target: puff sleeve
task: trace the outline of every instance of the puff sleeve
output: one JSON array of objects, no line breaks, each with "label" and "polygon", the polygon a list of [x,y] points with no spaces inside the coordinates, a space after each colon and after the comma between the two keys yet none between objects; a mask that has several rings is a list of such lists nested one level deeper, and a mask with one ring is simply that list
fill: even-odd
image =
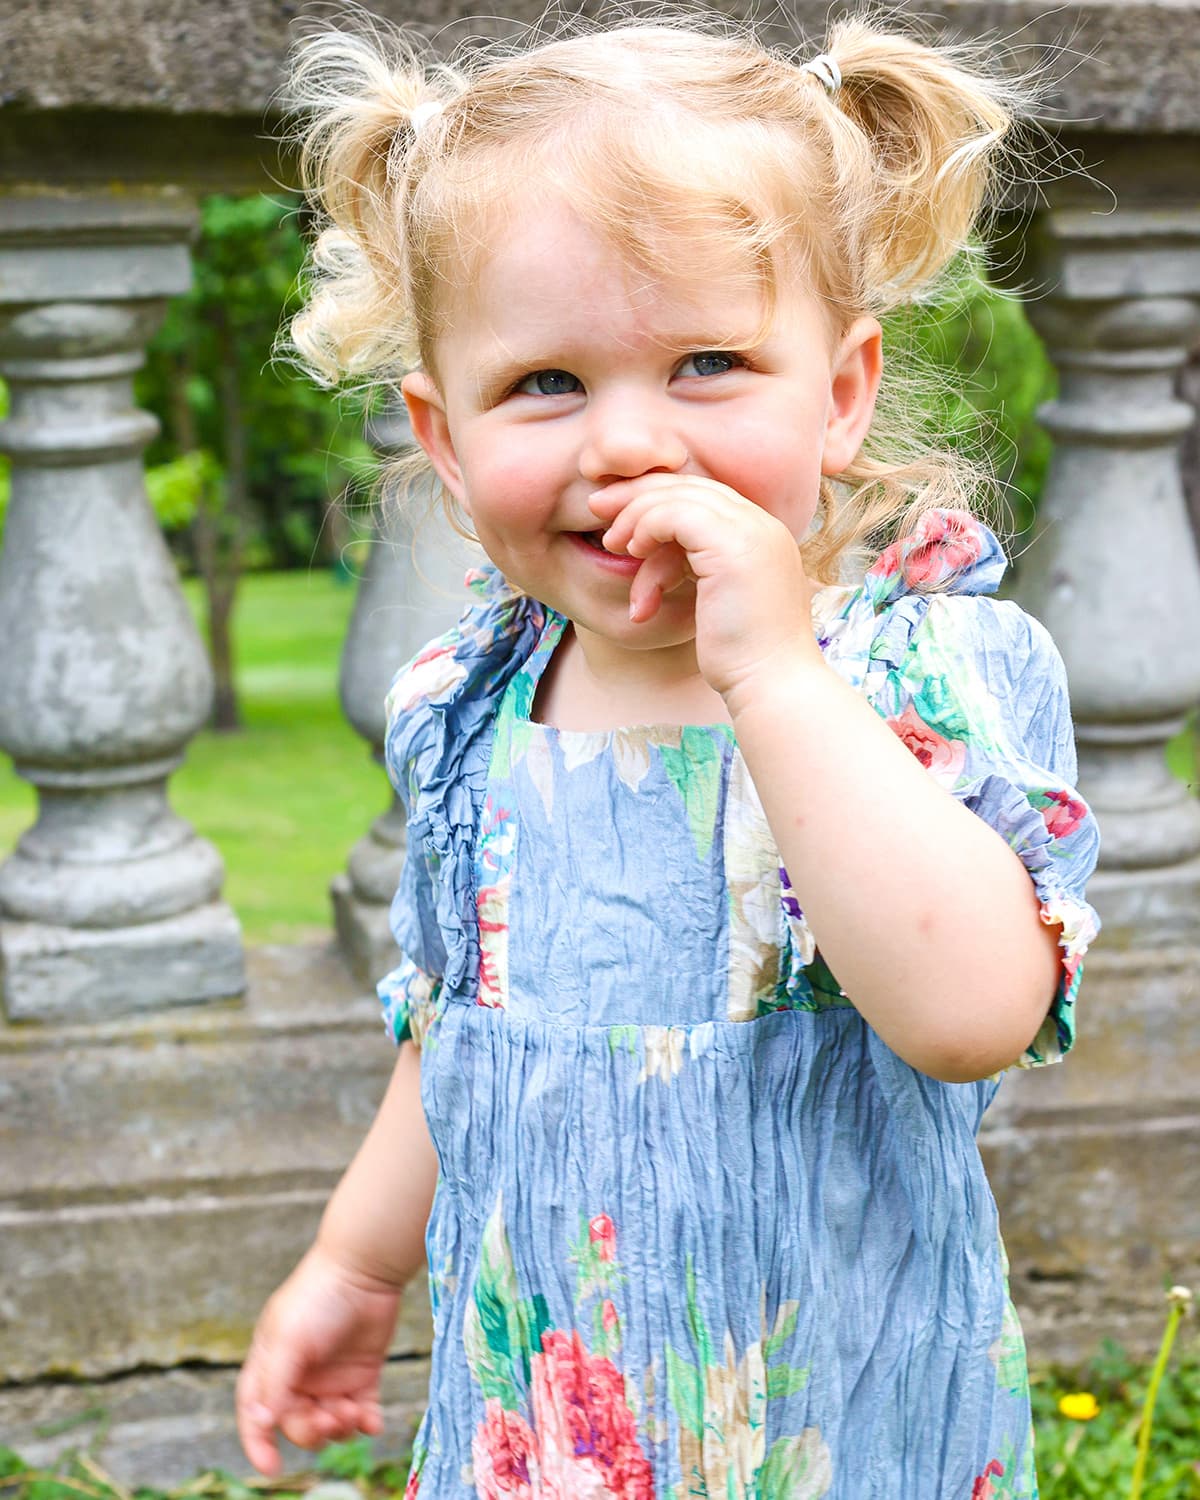
[{"label": "puff sleeve", "polygon": [[390,908],[389,923],[394,938],[405,958],[376,985],[386,1030],[397,1045],[409,1039],[421,1046],[437,1010],[446,964],[446,952],[438,922],[434,875],[419,825],[414,829],[414,813],[419,800],[415,782],[421,747],[431,733],[429,691],[437,688],[440,678],[453,677],[454,642],[446,636],[426,648],[400,671],[390,689],[387,702],[386,760],[389,776],[408,813],[405,856],[399,883]]},{"label": "puff sleeve", "polygon": [[1099,853],[1099,834],[1092,814],[1075,789],[1076,760],[1064,664],[1047,630],[1014,603],[982,597],[995,589],[1006,563],[998,542],[988,529],[962,512],[928,512],[913,536],[884,554],[831,629],[848,676],[856,679],[875,709],[940,784],[992,827],[1019,856],[1036,888],[1042,922],[1061,928],[1059,981],[1048,1016],[1017,1065],[1031,1067],[1059,1061],[1074,1044],[1074,1011],[1084,953],[1100,925],[1084,894]]}]

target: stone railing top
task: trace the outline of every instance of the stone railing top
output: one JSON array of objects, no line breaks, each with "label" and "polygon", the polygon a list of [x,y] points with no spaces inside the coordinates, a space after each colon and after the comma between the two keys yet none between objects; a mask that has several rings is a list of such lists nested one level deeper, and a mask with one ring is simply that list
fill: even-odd
[{"label": "stone railing top", "polygon": [[[29,182],[102,178],[127,161],[129,176],[232,182],[273,170],[274,150],[265,138],[288,47],[306,18],[337,16],[338,6],[323,0],[85,0],[7,0],[0,26],[0,180]],[[1035,0],[922,0],[913,16],[941,33],[1004,42],[1021,67],[1042,71],[1048,80],[1046,117],[1087,135],[1200,135],[1200,0],[1091,0],[1057,5]],[[543,0],[508,0],[505,19],[483,17],[465,0],[370,0],[365,9],[438,33],[449,42],[474,34],[508,32],[537,18]],[[856,7],[822,0],[791,0],[794,31],[817,43],[829,16]],[[761,9],[747,0],[732,0],[732,11]]]}]

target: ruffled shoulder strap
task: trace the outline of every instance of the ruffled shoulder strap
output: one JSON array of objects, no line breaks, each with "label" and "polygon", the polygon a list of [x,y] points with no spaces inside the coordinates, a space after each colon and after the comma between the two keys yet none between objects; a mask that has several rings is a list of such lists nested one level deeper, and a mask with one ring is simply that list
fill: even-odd
[{"label": "ruffled shoulder strap", "polygon": [[513,588],[496,568],[489,566],[469,572],[464,581],[477,598],[448,631],[425,646],[398,672],[387,695],[386,762],[395,787],[407,801],[411,817],[429,799],[468,748],[475,730],[491,719],[508,680],[534,648],[545,623],[545,607]]},{"label": "ruffled shoulder strap", "polygon": [[478,597],[450,630],[424,648],[397,675],[388,694],[385,760],[389,776],[408,807],[409,860],[422,854],[446,957],[445,984],[448,994],[467,986],[474,971],[477,934],[471,916],[471,842],[477,808],[484,795],[494,718],[510,679],[534,649],[546,623],[547,611],[539,602],[513,589],[493,566],[468,573],[466,583]]},{"label": "ruffled shoulder strap", "polygon": [[927,510],[918,517],[913,530],[887,547],[864,576],[863,593],[876,611],[908,594],[950,593],[979,595],[996,592],[1008,562],[995,534],[979,520],[963,510],[940,508]]}]

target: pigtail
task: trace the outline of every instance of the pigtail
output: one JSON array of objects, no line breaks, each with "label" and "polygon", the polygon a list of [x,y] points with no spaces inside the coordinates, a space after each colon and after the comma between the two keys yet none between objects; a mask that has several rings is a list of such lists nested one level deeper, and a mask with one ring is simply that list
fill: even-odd
[{"label": "pigtail", "polygon": [[442,109],[462,88],[459,78],[446,66],[427,68],[407,43],[377,26],[367,33],[327,29],[299,44],[294,57],[288,101],[300,124],[295,133],[301,182],[318,215],[318,229],[306,267],[306,306],[291,322],[291,344],[299,360],[320,383],[332,386],[347,377],[363,380],[395,378],[419,360],[408,262],[406,205],[415,178],[443,132]]},{"label": "pigtail", "polygon": [[[881,312],[919,297],[947,264],[965,248],[990,196],[1005,143],[1022,100],[1022,85],[963,67],[952,49],[927,46],[906,35],[879,30],[863,20],[847,19],[833,27],[827,49],[840,71],[841,83],[830,102],[868,146],[871,189],[848,216],[856,228],[864,279],[874,311]],[[858,171],[851,171],[857,189],[864,180]],[[841,154],[855,154],[843,138]]]},{"label": "pigtail", "polygon": [[[1030,87],[1018,79],[971,67],[961,53],[849,18],[832,27],[826,50],[840,75],[832,80],[810,71],[803,85],[821,100],[828,129],[846,278],[841,287],[843,312],[867,311],[881,317],[939,292],[942,274],[970,249],[995,193],[1013,130],[1033,101]],[[928,413],[944,394],[948,376],[924,366],[918,354],[888,346],[887,371],[869,436],[859,454],[835,480],[824,480],[816,525],[805,545],[805,564],[821,581],[834,581],[848,558],[868,563],[883,542],[912,527],[922,511],[944,506],[974,510],[996,525],[1000,508],[997,483],[981,456],[948,449],[931,429]]]}]

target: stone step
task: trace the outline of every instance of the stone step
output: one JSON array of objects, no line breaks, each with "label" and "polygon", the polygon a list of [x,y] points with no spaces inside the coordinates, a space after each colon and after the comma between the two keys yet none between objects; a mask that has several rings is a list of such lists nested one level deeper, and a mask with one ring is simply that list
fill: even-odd
[{"label": "stone step", "polygon": [[[237,1363],[264,1302],[309,1244],[328,1196],[361,1141],[386,1085],[395,1054],[382,1029],[375,997],[365,995],[327,945],[251,952],[250,988],[244,1004],[207,1006],[89,1026],[0,1026],[0,1371],[7,1382],[97,1378],[194,1361]],[[429,1311],[422,1277],[407,1299],[394,1346],[397,1355],[424,1354],[429,1348]]]},{"label": "stone step", "polygon": [[[191,1361],[234,1363],[242,1358],[261,1307],[310,1243],[335,1179],[320,1187],[263,1192],[244,1180],[207,1194],[51,1207],[0,1214],[0,1368],[8,1381],[92,1378],[144,1367],[166,1367]],[[393,1348],[396,1354],[426,1353],[430,1346],[430,1317],[424,1278],[418,1277],[406,1297]]]},{"label": "stone step", "polygon": [[[248,1479],[253,1472],[241,1451],[234,1421],[235,1368],[194,1368],[157,1372],[142,1372],[104,1382],[0,1388],[0,1445],[12,1448],[33,1467],[47,1467],[71,1450],[86,1451],[109,1475],[126,1486],[176,1487],[208,1469],[220,1469]],[[385,1432],[374,1444],[377,1455],[405,1454],[425,1403],[430,1370],[427,1358],[390,1360],[383,1377]],[[284,1442],[282,1450],[287,1473],[311,1469],[314,1457]]]}]

